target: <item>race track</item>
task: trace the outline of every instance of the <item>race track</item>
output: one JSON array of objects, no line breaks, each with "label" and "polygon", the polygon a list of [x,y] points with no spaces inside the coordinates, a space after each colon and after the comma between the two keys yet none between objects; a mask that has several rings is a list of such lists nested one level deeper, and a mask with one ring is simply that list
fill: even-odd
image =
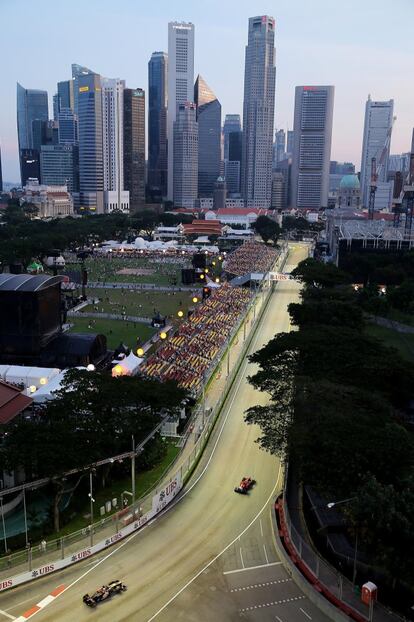
[{"label": "race track", "polygon": [[[100,622],[153,622],[187,621],[222,622],[237,620],[294,622],[323,621],[328,619],[310,603],[288,577],[276,555],[271,536],[270,511],[275,492],[281,489],[282,475],[278,460],[259,449],[257,443],[258,429],[244,424],[243,413],[248,406],[264,402],[267,398],[253,389],[245,379],[254,369],[245,360],[240,370],[204,457],[182,497],[167,513],[127,540],[100,555],[61,572],[2,594],[0,600],[0,622],[16,618],[62,584],[67,588],[50,604],[33,616],[36,621],[81,622],[94,619]],[[276,333],[291,329],[286,305],[298,299],[299,287],[293,280],[279,283],[271,299],[252,344],[252,351],[256,350]],[[113,579],[120,579],[128,585],[128,591],[102,604],[95,611],[82,604],[82,595]],[[248,496],[235,495],[233,489],[243,475],[253,475],[258,484]],[[287,264],[288,270],[307,256],[307,246],[292,245]]]}]

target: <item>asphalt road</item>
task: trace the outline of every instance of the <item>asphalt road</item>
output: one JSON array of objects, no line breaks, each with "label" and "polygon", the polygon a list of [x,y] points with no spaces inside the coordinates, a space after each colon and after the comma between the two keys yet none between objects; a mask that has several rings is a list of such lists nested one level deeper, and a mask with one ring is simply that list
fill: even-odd
[{"label": "asphalt road", "polygon": [[[255,391],[247,382],[247,377],[254,369],[246,361],[242,366],[206,452],[190,484],[178,502],[163,516],[110,551],[66,570],[0,595],[0,622],[17,617],[44,598],[59,585],[64,584],[67,589],[50,604],[36,614],[36,622],[48,621],[79,622],[94,619],[104,622],[134,621],[139,622],[166,622],[177,621],[224,622],[236,620],[291,622],[326,621],[326,617],[309,602],[290,579],[280,563],[272,543],[270,519],[271,503],[281,486],[281,469],[277,460],[259,449],[256,440],[260,430],[244,423],[243,412],[248,406],[266,402],[266,396]],[[252,352],[264,344],[277,332],[290,330],[287,304],[298,299],[299,285],[292,281],[280,282],[270,302],[252,345]],[[115,578],[128,584],[128,591],[100,605],[98,610],[89,609],[82,602],[82,595]],[[235,495],[233,489],[243,475],[253,475],[258,484],[248,496]],[[289,255],[287,269],[306,257],[307,249],[296,244]]]}]

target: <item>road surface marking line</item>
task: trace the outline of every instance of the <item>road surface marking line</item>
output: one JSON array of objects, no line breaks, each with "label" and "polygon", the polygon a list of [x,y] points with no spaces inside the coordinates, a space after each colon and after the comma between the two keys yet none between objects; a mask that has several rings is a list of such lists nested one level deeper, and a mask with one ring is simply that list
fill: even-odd
[{"label": "road surface marking line", "polygon": [[306,611],[301,608],[300,607],[300,611],[309,619],[312,620],[312,618]]},{"label": "road surface marking line", "polygon": [[276,621],[279,622],[283,622],[280,617],[276,615]]},{"label": "road surface marking line", "polygon": [[16,620],[16,617],[12,615],[7,613],[6,611],[2,610],[0,610],[0,615],[2,615],[12,620]]},{"label": "road surface marking line", "polygon": [[[229,394],[233,389],[234,392],[233,397],[227,407],[227,411],[210,455],[204,468],[190,487],[184,491],[183,495],[177,498],[162,511],[158,514],[157,518],[159,518],[171,510],[179,502],[189,494],[194,487],[200,480],[209,467],[214,455],[228,419],[242,381],[247,368],[248,362],[246,357],[239,370],[240,376],[236,385],[233,385],[230,389],[223,406],[225,405]],[[279,469],[275,485],[263,507],[244,530],[200,571],[155,614],[147,621],[150,622],[154,619],[195,580],[226,551],[251,527],[267,506],[275,492],[281,475],[281,463],[279,463]],[[90,573],[124,547],[133,539],[144,531],[156,519],[151,519],[142,529],[138,530],[122,541],[119,545],[98,561],[70,584],[62,589],[56,597],[60,596],[86,577]],[[255,348],[259,337],[259,332],[256,333],[250,345],[250,349]],[[17,622],[25,622],[28,611],[24,614],[15,620]],[[30,610],[30,616],[34,615],[40,611],[40,608],[35,607]],[[283,562],[277,562],[271,565],[281,564]]]},{"label": "road surface marking line", "polygon": [[267,568],[267,567],[280,565],[283,563],[280,561],[278,562],[271,562],[267,564],[265,564],[254,566],[247,567],[223,572],[223,575],[233,574],[236,573],[263,568]]},{"label": "road surface marking line", "polygon": [[260,520],[260,525],[261,535],[263,538],[264,533],[263,535],[263,527],[261,519]]},{"label": "road surface marking line", "polygon": [[51,603],[54,599],[55,597],[51,595],[49,595],[47,596],[37,603],[38,607],[42,608],[46,606]]},{"label": "road surface marking line", "polygon": [[[186,589],[218,559],[242,536],[244,535],[260,516],[269,504],[277,488],[281,473],[281,463],[279,463],[279,469],[275,484],[270,494],[262,507],[257,514],[239,535],[234,538],[230,543],[203,568],[179,590],[152,616],[146,622],[152,622],[161,613]],[[235,398],[234,394],[232,402]]]},{"label": "road surface marking line", "polygon": [[265,544],[263,544],[264,553],[265,555],[266,563],[269,564],[269,561],[266,548]]},{"label": "road surface marking line", "polygon": [[240,552],[241,562],[244,569],[245,567],[245,566],[242,553],[242,549],[240,546]]},{"label": "road surface marking line", "polygon": [[60,585],[56,588],[50,594],[51,596],[56,597],[62,592],[64,591],[65,587],[63,584],[61,585]]}]

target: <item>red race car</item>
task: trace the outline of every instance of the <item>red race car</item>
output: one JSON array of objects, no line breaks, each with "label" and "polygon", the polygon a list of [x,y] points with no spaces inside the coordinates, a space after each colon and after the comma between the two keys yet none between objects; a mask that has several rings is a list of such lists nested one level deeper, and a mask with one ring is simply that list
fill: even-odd
[{"label": "red race car", "polygon": [[239,485],[240,486],[238,486],[234,488],[234,492],[241,494],[247,494],[250,490],[256,483],[256,481],[250,477],[243,477]]}]

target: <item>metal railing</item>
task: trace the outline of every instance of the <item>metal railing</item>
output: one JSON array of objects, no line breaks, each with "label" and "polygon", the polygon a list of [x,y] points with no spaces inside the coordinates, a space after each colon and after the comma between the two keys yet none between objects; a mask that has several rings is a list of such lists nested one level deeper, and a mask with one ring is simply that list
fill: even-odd
[{"label": "metal railing", "polygon": [[[203,427],[191,453],[186,458],[178,456],[173,463],[173,469],[167,476],[163,476],[146,495],[136,501],[135,504],[110,516],[103,518],[92,525],[55,539],[41,542],[37,545],[0,558],[0,582],[12,576],[29,571],[36,579],[36,567],[44,566],[73,555],[73,561],[77,560],[76,554],[102,540],[115,541],[120,529],[128,522],[132,522],[151,510],[154,496],[162,490],[166,483],[171,482],[178,475],[184,484],[196,467],[213,428],[249,348],[272,291],[273,287],[258,290],[235,329],[231,334],[220,356],[225,356],[230,343],[238,333],[242,333],[243,345],[226,378],[224,387],[213,407],[203,418]],[[245,328],[244,324],[246,315],[253,309],[255,310],[249,324],[248,333],[244,334]],[[277,262],[282,265],[287,256],[282,253]],[[200,413],[203,406],[200,404],[196,412]],[[185,451],[185,444],[181,456]],[[211,372],[217,367],[212,367]]]}]

